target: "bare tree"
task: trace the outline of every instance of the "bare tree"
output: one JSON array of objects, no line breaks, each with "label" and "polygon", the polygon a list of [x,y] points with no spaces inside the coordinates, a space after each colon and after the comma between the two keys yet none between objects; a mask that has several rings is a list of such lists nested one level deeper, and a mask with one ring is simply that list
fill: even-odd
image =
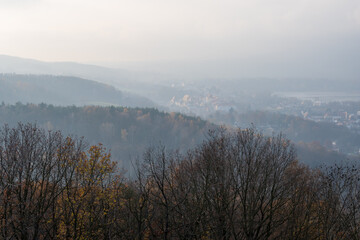
[{"label": "bare tree", "polygon": [[[117,201],[119,203],[124,201],[125,209],[125,219],[127,219],[126,223],[120,223],[117,227],[118,230],[125,225],[129,230],[124,238],[132,238],[140,240],[145,239],[147,234],[149,230],[149,222],[152,222],[151,215],[149,215],[150,207],[149,198],[151,189],[148,183],[148,174],[147,169],[143,166],[137,158],[134,168],[134,172],[136,173],[135,179],[129,183],[127,187],[120,196],[122,198]],[[121,216],[121,213],[117,214]]]},{"label": "bare tree", "polygon": [[190,153],[186,165],[191,167],[190,183],[194,185],[190,197],[196,197],[192,201],[195,206],[202,206],[199,219],[193,219],[194,223],[201,222],[203,236],[205,231],[210,238],[221,239],[265,239],[274,238],[279,235],[287,216],[283,210],[292,194],[291,183],[286,177],[286,173],[296,159],[293,147],[282,135],[266,137],[253,128],[249,129],[232,131],[221,129],[211,132],[207,141],[197,149]]},{"label": "bare tree", "polygon": [[11,129],[6,126],[1,130],[0,139],[0,171],[1,179],[0,183],[1,193],[0,199],[1,203],[1,234],[4,239],[26,239],[55,238],[57,234],[56,210],[55,206],[60,195],[66,187],[67,183],[64,178],[69,166],[69,162],[65,161],[61,156],[66,145],[71,144],[70,154],[77,157],[82,149],[82,143],[63,138],[60,132],[46,132],[31,124],[20,124],[15,128]]},{"label": "bare tree", "polygon": [[319,193],[319,197],[321,204],[318,211],[320,224],[320,232],[325,239],[360,239],[360,171],[359,164],[356,163],[352,165],[338,165],[327,167],[322,175],[321,190]]},{"label": "bare tree", "polygon": [[296,163],[296,157],[292,145],[281,135],[270,137],[265,137],[255,129],[252,128],[233,132],[222,129],[210,132],[208,139],[202,145],[183,156],[174,157],[166,154],[163,148],[158,151],[148,151],[144,158],[148,173],[147,182],[151,187],[149,198],[149,207],[153,212],[153,218],[149,226],[154,238],[161,236],[164,240],[170,238],[187,239],[199,239],[203,238],[224,239],[267,239],[281,237],[290,213],[285,211],[289,206],[294,193],[293,180],[300,179],[300,175],[289,178],[288,173]]}]

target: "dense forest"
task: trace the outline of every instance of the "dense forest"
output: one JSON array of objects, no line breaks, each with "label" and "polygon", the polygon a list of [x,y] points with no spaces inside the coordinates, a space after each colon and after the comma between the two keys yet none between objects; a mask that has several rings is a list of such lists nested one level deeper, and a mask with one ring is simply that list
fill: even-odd
[{"label": "dense forest", "polygon": [[150,108],[138,108],[89,106],[81,107],[72,106],[64,107],[42,104],[37,105],[33,104],[25,104],[18,103],[15,105],[0,105],[0,124],[8,124],[13,127],[19,122],[28,122],[35,123],[39,126],[47,130],[60,130],[65,134],[73,134],[79,136],[84,136],[90,144],[94,145],[100,142],[110,149],[113,156],[113,160],[119,162],[119,165],[131,171],[131,165],[130,160],[141,156],[146,148],[152,145],[161,143],[165,145],[169,148],[186,150],[200,143],[204,140],[206,132],[210,129],[216,126],[199,118],[190,117],[177,113],[166,113]]},{"label": "dense forest", "polygon": [[32,124],[18,124],[15,128],[3,127],[0,133],[0,233],[2,239],[272,239],[359,239],[360,214],[360,168],[359,164],[347,165],[336,165],[321,169],[311,169],[297,162],[292,143],[281,135],[266,137],[253,128],[233,130],[218,129],[210,131],[206,141],[184,154],[169,152],[162,146],[150,148],[145,152],[143,159],[136,164],[136,175],[132,178],[125,178],[117,169],[109,153],[101,144],[87,147],[82,140],[64,136],[59,132],[49,132],[38,128]]},{"label": "dense forest", "polygon": [[[101,142],[105,146],[111,150],[114,161],[118,162],[120,167],[124,167],[127,171],[132,172],[132,161],[141,156],[147,147],[161,143],[170,149],[178,149],[184,152],[205,140],[207,131],[216,127],[216,125],[196,117],[191,117],[177,113],[165,113],[152,108],[138,108],[89,106],[81,107],[71,106],[65,107],[42,104],[24,104],[18,103],[14,105],[0,104],[0,124],[8,124],[13,127],[19,122],[28,122],[35,123],[39,126],[47,130],[60,130],[65,134],[72,134],[78,136],[84,136],[91,145]],[[320,142],[312,141],[292,139],[294,135],[292,132],[283,130],[287,137],[296,143],[296,148],[299,160],[304,163],[312,167],[315,167],[330,163],[347,161],[348,156],[328,150]],[[304,126],[312,126],[317,124],[290,116],[285,119],[294,119],[301,122],[309,123],[310,125],[300,125],[294,130],[298,131]],[[304,131],[314,135],[315,141],[318,137],[315,128],[308,128],[304,127]],[[264,115],[255,114],[259,122]],[[271,135],[272,133],[262,129],[265,135]],[[255,125],[261,129],[262,124]],[[250,127],[250,123],[242,127]],[[283,129],[275,129],[279,132]],[[243,117],[244,121],[248,118]]]}]

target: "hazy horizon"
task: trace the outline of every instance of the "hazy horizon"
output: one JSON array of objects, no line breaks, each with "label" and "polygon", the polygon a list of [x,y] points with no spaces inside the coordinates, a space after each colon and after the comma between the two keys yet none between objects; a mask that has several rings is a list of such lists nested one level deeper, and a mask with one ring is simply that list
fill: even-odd
[{"label": "hazy horizon", "polygon": [[164,73],[184,77],[192,76],[201,77],[271,77],[342,78],[355,79],[360,76],[360,2],[355,0],[300,0],[295,2],[282,0],[267,1],[263,0],[249,1],[226,0],[222,1],[210,0],[185,1],[153,0],[124,1],[108,0],[104,1],[36,0],[0,0],[0,30],[2,34],[0,41],[0,54],[54,62],[67,61]]}]

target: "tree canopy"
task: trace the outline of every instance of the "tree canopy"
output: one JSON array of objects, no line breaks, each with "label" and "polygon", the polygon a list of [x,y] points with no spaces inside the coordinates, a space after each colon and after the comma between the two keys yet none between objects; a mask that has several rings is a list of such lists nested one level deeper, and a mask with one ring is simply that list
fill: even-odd
[{"label": "tree canopy", "polygon": [[132,178],[126,179],[116,167],[116,163],[111,160],[111,154],[101,144],[88,146],[80,139],[64,136],[59,132],[46,131],[33,124],[18,124],[14,129],[4,125],[0,132],[0,234],[2,239],[358,239],[360,222],[360,165],[333,166],[322,169],[311,169],[298,163],[292,144],[280,134],[266,137],[254,128],[233,130],[218,129],[210,131],[203,143],[184,154],[177,151],[169,152],[162,146],[148,148],[143,157],[135,166],[136,170]]}]

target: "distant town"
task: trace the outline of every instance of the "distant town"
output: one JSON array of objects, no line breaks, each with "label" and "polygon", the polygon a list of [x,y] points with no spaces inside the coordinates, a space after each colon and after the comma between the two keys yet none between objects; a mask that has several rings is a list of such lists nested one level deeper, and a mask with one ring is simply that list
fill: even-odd
[{"label": "distant town", "polygon": [[[234,89],[223,87],[221,89],[215,86],[208,86],[204,88],[182,84],[177,85],[171,84],[175,94],[164,104],[172,111],[182,112],[189,115],[198,116],[208,119],[212,119],[217,123],[225,122],[235,126],[241,126],[238,120],[227,121],[223,121],[226,115],[230,115],[234,113],[240,114],[244,114],[255,111],[263,111],[273,113],[278,113],[297,117],[318,123],[325,123],[331,126],[345,127],[351,132],[355,134],[360,134],[360,93],[328,92],[261,92],[239,91]],[[326,144],[327,148],[332,151],[345,153],[349,155],[360,155],[360,146],[347,150],[341,149],[335,139]],[[261,130],[268,133],[279,131],[284,131],[283,127],[278,123],[264,123],[266,124],[256,126]]]}]

